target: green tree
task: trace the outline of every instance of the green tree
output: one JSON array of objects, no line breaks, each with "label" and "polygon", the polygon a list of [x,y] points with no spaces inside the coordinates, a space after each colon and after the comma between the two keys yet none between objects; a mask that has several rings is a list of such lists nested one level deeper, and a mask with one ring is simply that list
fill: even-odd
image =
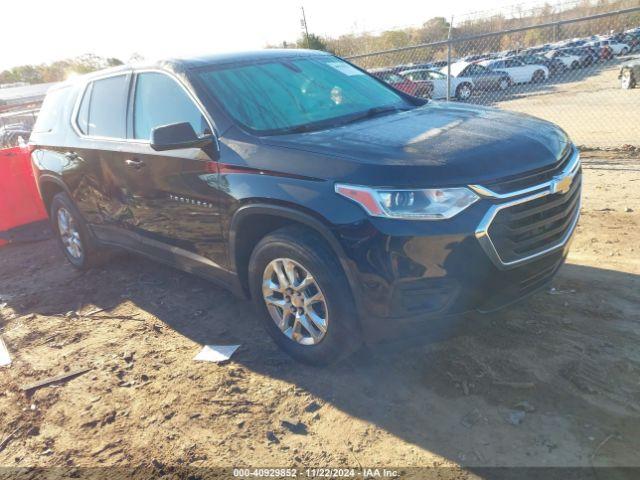
[{"label": "green tree", "polygon": [[411,36],[412,43],[428,43],[447,39],[449,33],[450,23],[443,17],[434,17],[423,24],[421,28],[418,28],[413,31]]},{"label": "green tree", "polygon": [[114,66],[121,65],[123,62],[116,58],[106,58],[91,54],[88,54],[70,59],[60,60],[47,64],[18,66],[0,73],[0,84],[23,82],[30,84],[63,81],[73,74],[83,74]]},{"label": "green tree", "polygon": [[304,35],[296,41],[296,48],[308,48],[314,50],[331,51],[328,46],[327,42],[321,37],[315,34],[311,33],[308,36]]}]

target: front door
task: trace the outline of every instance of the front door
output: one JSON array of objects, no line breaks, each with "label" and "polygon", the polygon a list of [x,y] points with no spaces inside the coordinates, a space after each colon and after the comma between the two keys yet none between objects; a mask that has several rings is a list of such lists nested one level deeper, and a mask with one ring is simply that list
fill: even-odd
[{"label": "front door", "polygon": [[196,148],[157,152],[150,147],[149,140],[153,127],[189,121],[198,135],[211,134],[213,129],[209,122],[186,89],[173,77],[166,73],[158,71],[143,71],[135,75],[129,111],[128,134],[130,146],[121,166],[128,202],[132,215],[126,220],[128,228],[142,236],[147,244],[155,247],[186,268],[191,269],[184,258],[208,263],[215,267],[222,259],[223,252],[217,183],[217,164],[204,150]]}]

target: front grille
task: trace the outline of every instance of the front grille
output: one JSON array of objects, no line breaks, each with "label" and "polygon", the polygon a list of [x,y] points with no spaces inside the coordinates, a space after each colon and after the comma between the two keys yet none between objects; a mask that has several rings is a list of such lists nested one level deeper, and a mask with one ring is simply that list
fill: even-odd
[{"label": "front grille", "polygon": [[554,165],[529,172],[525,176],[520,175],[514,178],[503,179],[498,182],[484,184],[484,186],[499,194],[502,194],[520,190],[547,182],[565,169],[575,154],[575,147],[569,143],[558,160]]},{"label": "front grille", "polygon": [[570,190],[564,194],[549,194],[536,199],[504,208],[498,211],[488,229],[488,234],[502,262],[509,263],[538,254],[562,243],[571,228],[578,213],[580,195],[581,171],[577,171]]}]

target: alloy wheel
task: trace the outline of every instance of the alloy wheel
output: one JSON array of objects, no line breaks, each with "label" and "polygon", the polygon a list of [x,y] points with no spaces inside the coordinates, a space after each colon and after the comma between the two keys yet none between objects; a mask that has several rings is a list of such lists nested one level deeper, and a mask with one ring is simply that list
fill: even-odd
[{"label": "alloy wheel", "polygon": [[500,90],[504,91],[508,89],[509,85],[509,80],[505,78],[504,78],[499,81],[499,86]]},{"label": "alloy wheel", "polygon": [[70,256],[76,259],[82,259],[83,251],[81,238],[74,219],[70,212],[62,206],[57,212],[57,217],[58,229],[61,240],[65,249]]},{"label": "alloy wheel", "polygon": [[289,258],[279,258],[273,260],[266,266],[263,276],[262,290],[265,303],[272,319],[281,332],[290,339],[302,345],[316,345],[326,336],[328,325],[328,310],[325,296],[311,273],[299,263]]},{"label": "alloy wheel", "polygon": [[629,89],[631,88],[632,80],[631,72],[629,70],[625,70],[622,75],[621,84],[622,82],[622,88],[625,89]]},{"label": "alloy wheel", "polygon": [[468,85],[464,84],[465,85],[460,86],[458,92],[458,98],[462,100],[466,100],[470,98],[471,96],[471,89]]}]

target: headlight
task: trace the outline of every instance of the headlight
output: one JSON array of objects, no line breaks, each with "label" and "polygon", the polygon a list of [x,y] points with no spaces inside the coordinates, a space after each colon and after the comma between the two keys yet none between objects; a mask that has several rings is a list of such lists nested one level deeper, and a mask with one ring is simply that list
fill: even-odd
[{"label": "headlight", "polygon": [[375,189],[367,187],[341,184],[336,184],[334,189],[337,193],[354,201],[363,207],[368,214],[380,217],[419,220],[432,220],[447,219],[456,215],[477,201],[479,197],[472,191],[464,187],[454,188],[420,189]]}]

